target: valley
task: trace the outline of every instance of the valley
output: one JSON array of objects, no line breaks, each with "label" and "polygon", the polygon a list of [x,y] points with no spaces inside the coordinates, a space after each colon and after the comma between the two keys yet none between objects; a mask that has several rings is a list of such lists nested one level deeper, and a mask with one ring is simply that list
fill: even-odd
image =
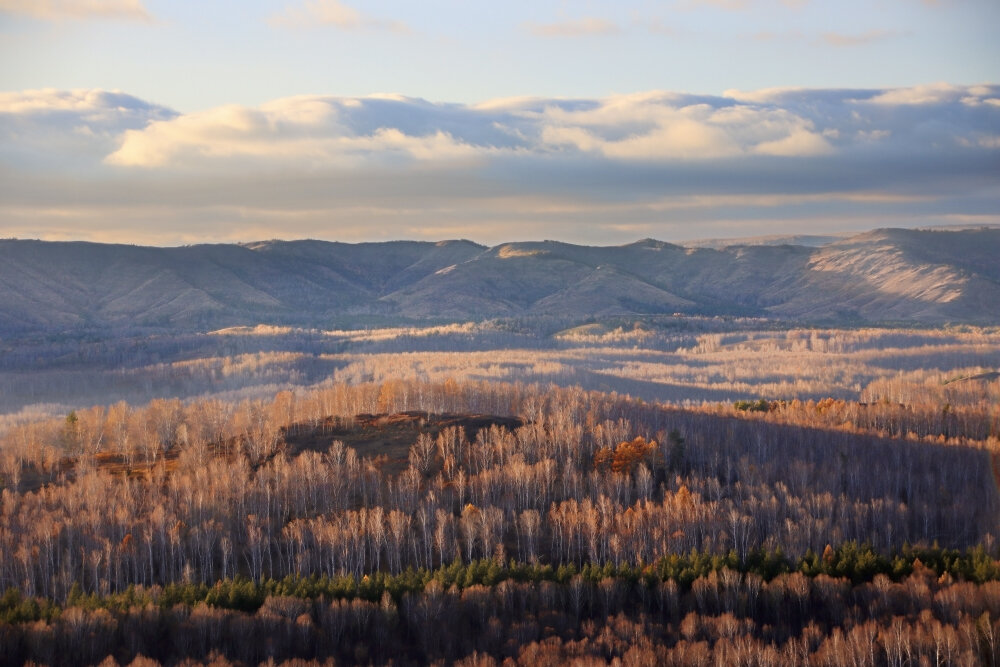
[{"label": "valley", "polygon": [[[265,661],[326,660],[340,663],[481,665],[619,661],[623,664],[904,664],[904,656],[932,664],[988,664],[1000,655],[990,638],[1000,636],[1000,345],[991,231],[917,232],[890,230],[803,246],[749,245],[696,249],[649,242],[607,249],[557,244],[373,244],[272,243],[172,249],[36,243],[37,260],[55,263],[50,283],[4,291],[0,366],[0,655],[49,664],[144,663],[257,664]],[[25,267],[0,269],[8,284],[25,279]]]}]

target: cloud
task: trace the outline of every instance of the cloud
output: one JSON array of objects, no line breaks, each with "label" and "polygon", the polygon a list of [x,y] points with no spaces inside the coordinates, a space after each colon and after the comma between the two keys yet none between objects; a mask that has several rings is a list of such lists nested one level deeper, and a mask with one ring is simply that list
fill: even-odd
[{"label": "cloud", "polygon": [[533,35],[544,37],[568,37],[591,36],[602,36],[613,35],[621,33],[621,27],[614,22],[604,19],[592,17],[587,17],[579,19],[541,24],[528,22],[523,26]]},{"label": "cloud", "polygon": [[832,32],[823,33],[822,40],[826,45],[837,47],[848,47],[861,46],[881,41],[895,37],[898,33],[888,30],[872,30],[859,34],[848,34]]},{"label": "cloud", "polygon": [[118,91],[108,91],[88,89],[62,90],[49,88],[10,92],[0,92],[0,114],[26,114],[41,115],[54,112],[64,112],[69,111],[84,114],[96,115],[116,114],[129,111],[146,112],[154,111],[161,112],[166,109]]},{"label": "cloud", "polygon": [[946,83],[938,83],[888,90],[875,95],[868,99],[868,103],[889,106],[914,106],[946,104],[961,101],[971,105],[975,105],[981,102],[990,103],[989,99],[982,99],[990,94],[990,86],[959,86]]},{"label": "cloud", "polygon": [[24,168],[48,168],[59,169],[75,165],[90,168],[105,155],[115,150],[125,132],[145,128],[152,122],[178,116],[172,110],[117,91],[40,89],[15,92],[0,92],[0,138],[0,164],[9,164]]},{"label": "cloud", "polygon": [[710,160],[756,153],[778,155],[810,155],[828,151],[829,147],[823,139],[814,133],[808,120],[785,111],[759,107],[729,105],[720,100],[706,104],[659,94],[626,96],[610,99],[594,109],[567,112],[554,107],[546,112],[542,138],[549,144],[573,147],[581,151],[601,154],[606,157],[626,161]]},{"label": "cloud", "polygon": [[152,22],[153,18],[140,0],[0,0],[0,12],[27,16],[38,19],[47,20],[80,19],[119,19]]},{"label": "cloud", "polygon": [[119,92],[43,90],[0,94],[0,128],[9,130],[8,150],[27,145],[42,153],[44,142],[61,136],[102,137],[101,147],[113,140],[113,150],[92,156],[95,162],[119,167],[265,170],[277,165],[294,164],[311,169],[453,163],[469,160],[547,160],[585,157],[622,163],[690,163],[762,156],[796,158],[844,155],[877,149],[892,153],[934,153],[943,144],[990,147],[1000,109],[1000,86],[938,84],[888,90],[817,90],[786,88],[726,92],[721,96],[704,96],[658,91],[593,99],[510,98],[473,105],[432,103],[425,100],[394,95],[351,98],[318,95],[283,98],[255,107],[229,105],[184,115]]},{"label": "cloud", "polygon": [[411,33],[409,26],[404,22],[367,16],[354,8],[335,0],[310,0],[299,6],[286,8],[285,12],[272,16],[268,21],[271,25],[297,28],[323,26],[331,26],[344,30],[381,30],[399,33]]},{"label": "cloud", "polygon": [[[491,147],[481,144],[474,146],[454,134],[445,108],[439,110],[441,118],[435,123],[425,116],[434,116],[435,106],[422,101],[399,97],[341,98],[322,96],[301,96],[276,100],[257,108],[228,106],[152,122],[145,128],[124,131],[119,148],[104,159],[110,165],[151,168],[169,166],[212,168],[221,164],[241,171],[255,166],[290,164],[312,168],[348,167],[366,164],[388,165],[424,161],[454,161],[488,153]],[[486,132],[500,133],[485,127]]]},{"label": "cloud", "polygon": [[144,167],[208,167],[228,161],[241,170],[257,165],[297,163],[314,168],[423,163],[443,163],[504,155],[515,157],[585,154],[623,162],[701,161],[749,155],[808,156],[828,153],[834,149],[810,119],[792,111],[768,105],[746,104],[720,98],[704,99],[667,93],[646,93],[586,101],[526,99],[501,101],[474,106],[432,104],[418,99],[395,97],[341,98],[326,96],[303,96],[277,100],[257,108],[230,106],[157,120],[144,127],[125,131],[119,147],[104,160],[109,165]]},{"label": "cloud", "polygon": [[833,148],[825,138],[804,127],[800,127],[793,130],[781,138],[759,143],[754,148],[754,152],[762,155],[785,156],[808,156],[828,154],[833,152]]},{"label": "cloud", "polygon": [[6,229],[71,230],[147,227],[160,243],[174,224],[186,241],[213,232],[220,239],[267,228],[272,235],[365,238],[412,236],[411,229],[466,229],[462,236],[484,240],[497,229],[532,231],[538,223],[562,238],[596,241],[628,227],[672,239],[689,225],[742,224],[740,236],[776,221],[851,225],[932,224],[948,216],[982,216],[1000,211],[1000,148],[995,129],[1000,121],[1000,86],[937,84],[903,89],[854,90],[785,88],[703,95],[656,91],[594,99],[510,98],[473,105],[438,103],[396,95],[349,97],[310,95],[278,99],[258,106],[229,105],[185,114],[119,92],[42,90],[0,94],[0,215]]}]

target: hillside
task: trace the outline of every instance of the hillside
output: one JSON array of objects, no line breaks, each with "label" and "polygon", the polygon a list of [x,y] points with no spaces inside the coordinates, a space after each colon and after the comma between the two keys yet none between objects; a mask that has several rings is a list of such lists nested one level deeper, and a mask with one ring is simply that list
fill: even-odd
[{"label": "hillside", "polygon": [[969,392],[942,412],[943,386],[894,382],[910,401],[766,401],[682,408],[580,389],[448,380],[438,383],[419,380],[327,385],[237,403],[212,398],[98,406],[0,431],[0,653],[4,665],[213,665],[446,664],[468,667],[564,665],[995,665],[1000,654],[1000,566],[995,538],[1000,528],[999,458],[993,436],[1000,424],[997,396]]},{"label": "hillside", "polygon": [[743,244],[724,247],[686,247],[650,240],[612,247],[589,247],[549,241],[504,244],[490,248],[466,241],[343,244],[320,241],[272,241],[241,245],[205,245],[165,248],[71,242],[0,240],[0,330],[7,333],[141,327],[193,330],[257,323],[281,323],[318,327],[359,318],[446,320],[554,315],[571,318],[606,317],[675,313],[758,316],[805,322],[852,323],[889,321],[923,323],[959,322],[1000,324],[1000,270],[995,258],[1000,250],[1000,228],[951,231],[877,230],[820,246]]}]

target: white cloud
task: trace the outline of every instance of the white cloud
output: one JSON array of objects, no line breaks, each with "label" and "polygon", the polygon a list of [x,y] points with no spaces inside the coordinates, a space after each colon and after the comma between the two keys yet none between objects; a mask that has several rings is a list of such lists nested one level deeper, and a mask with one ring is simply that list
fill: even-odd
[{"label": "white cloud", "polygon": [[593,17],[585,17],[585,18],[540,24],[530,22],[523,25],[531,33],[537,36],[550,37],[567,37],[613,35],[621,33],[621,29],[618,24],[609,20]]},{"label": "white cloud", "polygon": [[974,100],[988,93],[989,88],[981,86],[966,87],[943,83],[937,83],[904,88],[892,89],[879,94],[867,101],[873,104],[896,106],[921,105],[929,105],[953,102],[964,98]]},{"label": "white cloud", "polygon": [[585,112],[578,115],[561,113],[552,114],[552,122],[545,125],[541,136],[546,143],[559,146],[571,146],[581,151],[598,153],[607,157],[622,160],[709,159],[731,156],[740,153],[740,146],[722,126],[706,121],[705,114],[667,107],[650,109],[639,106],[629,109],[616,108],[612,115],[621,121],[632,112],[630,122],[648,124],[648,128],[634,132],[622,137],[606,136],[617,125],[606,123],[607,116],[599,112]]},{"label": "white cloud", "polygon": [[[470,157],[483,152],[456,139],[442,129],[412,135],[392,126],[378,126],[367,132],[356,132],[343,117],[362,111],[364,103],[387,98],[354,99],[312,96],[302,96],[273,101],[258,108],[228,106],[151,123],[143,129],[125,131],[121,146],[104,161],[110,165],[141,167],[186,166],[210,166],[215,162],[234,168],[294,163],[302,167],[345,167],[361,163],[390,163],[400,161],[447,161]],[[389,99],[406,107],[412,104]]]},{"label": "white cloud", "polygon": [[808,119],[788,110],[715,98],[715,104],[697,103],[673,93],[656,92],[612,97],[579,104],[554,100],[509,100],[475,106],[435,105],[419,100],[395,97],[347,98],[308,96],[280,99],[256,108],[228,106],[151,122],[145,127],[125,131],[119,148],[106,158],[107,164],[138,167],[201,166],[228,161],[242,169],[257,163],[263,165],[297,161],[312,168],[407,161],[446,163],[476,157],[546,155],[578,152],[626,162],[711,160],[744,155],[809,156],[833,152],[833,148]]},{"label": "white cloud", "polygon": [[97,90],[64,90],[43,89],[14,92],[0,92],[0,158],[0,164],[10,164],[19,167],[39,167],[45,165],[54,169],[76,164],[92,165],[113,150],[120,141],[123,133],[131,129],[145,128],[152,121],[174,117],[176,112],[123,93]]},{"label": "white cloud", "polygon": [[823,137],[803,128],[796,128],[783,138],[763,142],[754,146],[754,152],[763,155],[786,156],[807,156],[828,154],[833,152],[833,148]]},{"label": "white cloud", "polygon": [[[874,144],[908,150],[940,140],[983,146],[991,145],[980,140],[989,129],[988,114],[996,115],[996,87],[932,86],[867,92],[866,97],[856,97],[859,91],[813,91],[801,89],[774,89],[748,92],[728,91],[724,97],[702,97],[657,91],[589,100],[522,98],[490,101],[474,106],[439,104],[392,95],[351,98],[304,96],[276,100],[258,107],[227,106],[191,114],[161,116],[121,132],[117,149],[104,156],[106,164],[131,167],[191,167],[245,170],[294,163],[310,169],[364,165],[449,164],[456,160],[566,156],[576,153],[625,163],[664,163],[719,160],[742,156],[811,157],[836,154]],[[925,123],[897,127],[895,117],[863,112],[862,108],[906,107],[948,100],[986,120],[981,128]],[[96,93],[50,93],[0,97],[0,110],[115,105]],[[928,127],[941,136],[927,135]]]},{"label": "white cloud", "polygon": [[81,19],[118,19],[144,21],[152,21],[153,17],[146,9],[140,0],[0,0],[0,12],[22,15],[44,20]]},{"label": "white cloud", "polygon": [[531,229],[536,222],[572,234],[613,224],[661,229],[664,219],[698,225],[716,220],[840,219],[934,221],[935,216],[984,214],[1000,207],[1000,193],[995,184],[1000,85],[936,85],[902,89],[860,90],[771,89],[714,96],[655,91],[595,99],[509,98],[474,105],[436,103],[395,95],[348,98],[314,95],[278,99],[258,106],[226,106],[184,115],[119,92],[48,90],[0,93],[0,202],[7,229],[71,229],[76,219],[82,229],[115,224],[126,230],[135,219],[159,232],[175,222],[189,239],[210,228],[227,235],[268,228],[285,235],[399,236],[419,228],[466,228],[462,236],[482,239],[486,229]]},{"label": "white cloud", "polygon": [[309,0],[300,6],[289,7],[282,13],[274,15],[269,19],[269,23],[276,26],[299,27],[331,26],[344,30],[382,30],[399,33],[410,33],[410,27],[401,21],[371,17],[337,0]]},{"label": "white cloud", "polygon": [[832,148],[823,138],[812,131],[810,122],[787,111],[747,105],[686,104],[684,99],[668,93],[649,93],[607,99],[599,106],[583,111],[566,111],[557,107],[546,110],[542,139],[551,144],[574,147],[582,151],[599,153],[607,157],[622,160],[709,160],[748,154],[785,155],[813,155],[830,152]]},{"label": "white cloud", "polygon": [[[122,167],[181,167],[240,172],[292,165],[309,170],[367,165],[445,164],[470,160],[526,160],[578,155],[624,163],[676,163],[714,161],[751,156],[795,158],[841,155],[877,146],[903,153],[934,151],[946,144],[992,148],[994,143],[982,139],[995,135],[1000,87],[939,84],[911,88],[867,91],[810,90],[789,88],[745,92],[728,90],[722,98],[656,91],[588,100],[523,98],[489,101],[478,105],[438,104],[391,94],[366,97],[301,96],[279,99],[256,107],[226,106],[183,115],[117,92],[40,90],[0,94],[0,132],[6,131],[5,153],[12,161],[48,155],[53,163],[62,157],[52,148],[62,141],[80,155],[91,149],[93,162]],[[896,109],[926,108],[925,116],[902,115]],[[932,110],[933,105],[951,104],[949,114]]]},{"label": "white cloud", "polygon": [[50,112],[66,112],[91,113],[123,112],[129,110],[159,108],[140,99],[118,91],[107,91],[91,89],[61,90],[52,88],[5,92],[0,92],[0,113],[15,114],[34,114]]}]

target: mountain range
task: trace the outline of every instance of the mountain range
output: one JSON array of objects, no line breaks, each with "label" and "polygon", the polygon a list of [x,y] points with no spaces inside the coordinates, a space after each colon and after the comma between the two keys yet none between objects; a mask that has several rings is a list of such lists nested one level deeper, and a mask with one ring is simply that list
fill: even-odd
[{"label": "mountain range", "polygon": [[311,240],[161,247],[7,239],[0,241],[0,331],[7,333],[136,328],[165,328],[190,331],[263,323],[324,327],[356,320],[452,321],[513,317],[551,316],[580,319],[680,314],[753,316],[807,323],[857,324],[886,322],[999,324],[1000,316],[1000,228],[981,228],[950,231],[883,229],[841,238],[821,245],[742,242],[736,245],[687,247],[648,239],[620,246],[594,247],[552,241],[507,243],[490,247],[464,240],[433,242],[402,241],[352,244]]}]

